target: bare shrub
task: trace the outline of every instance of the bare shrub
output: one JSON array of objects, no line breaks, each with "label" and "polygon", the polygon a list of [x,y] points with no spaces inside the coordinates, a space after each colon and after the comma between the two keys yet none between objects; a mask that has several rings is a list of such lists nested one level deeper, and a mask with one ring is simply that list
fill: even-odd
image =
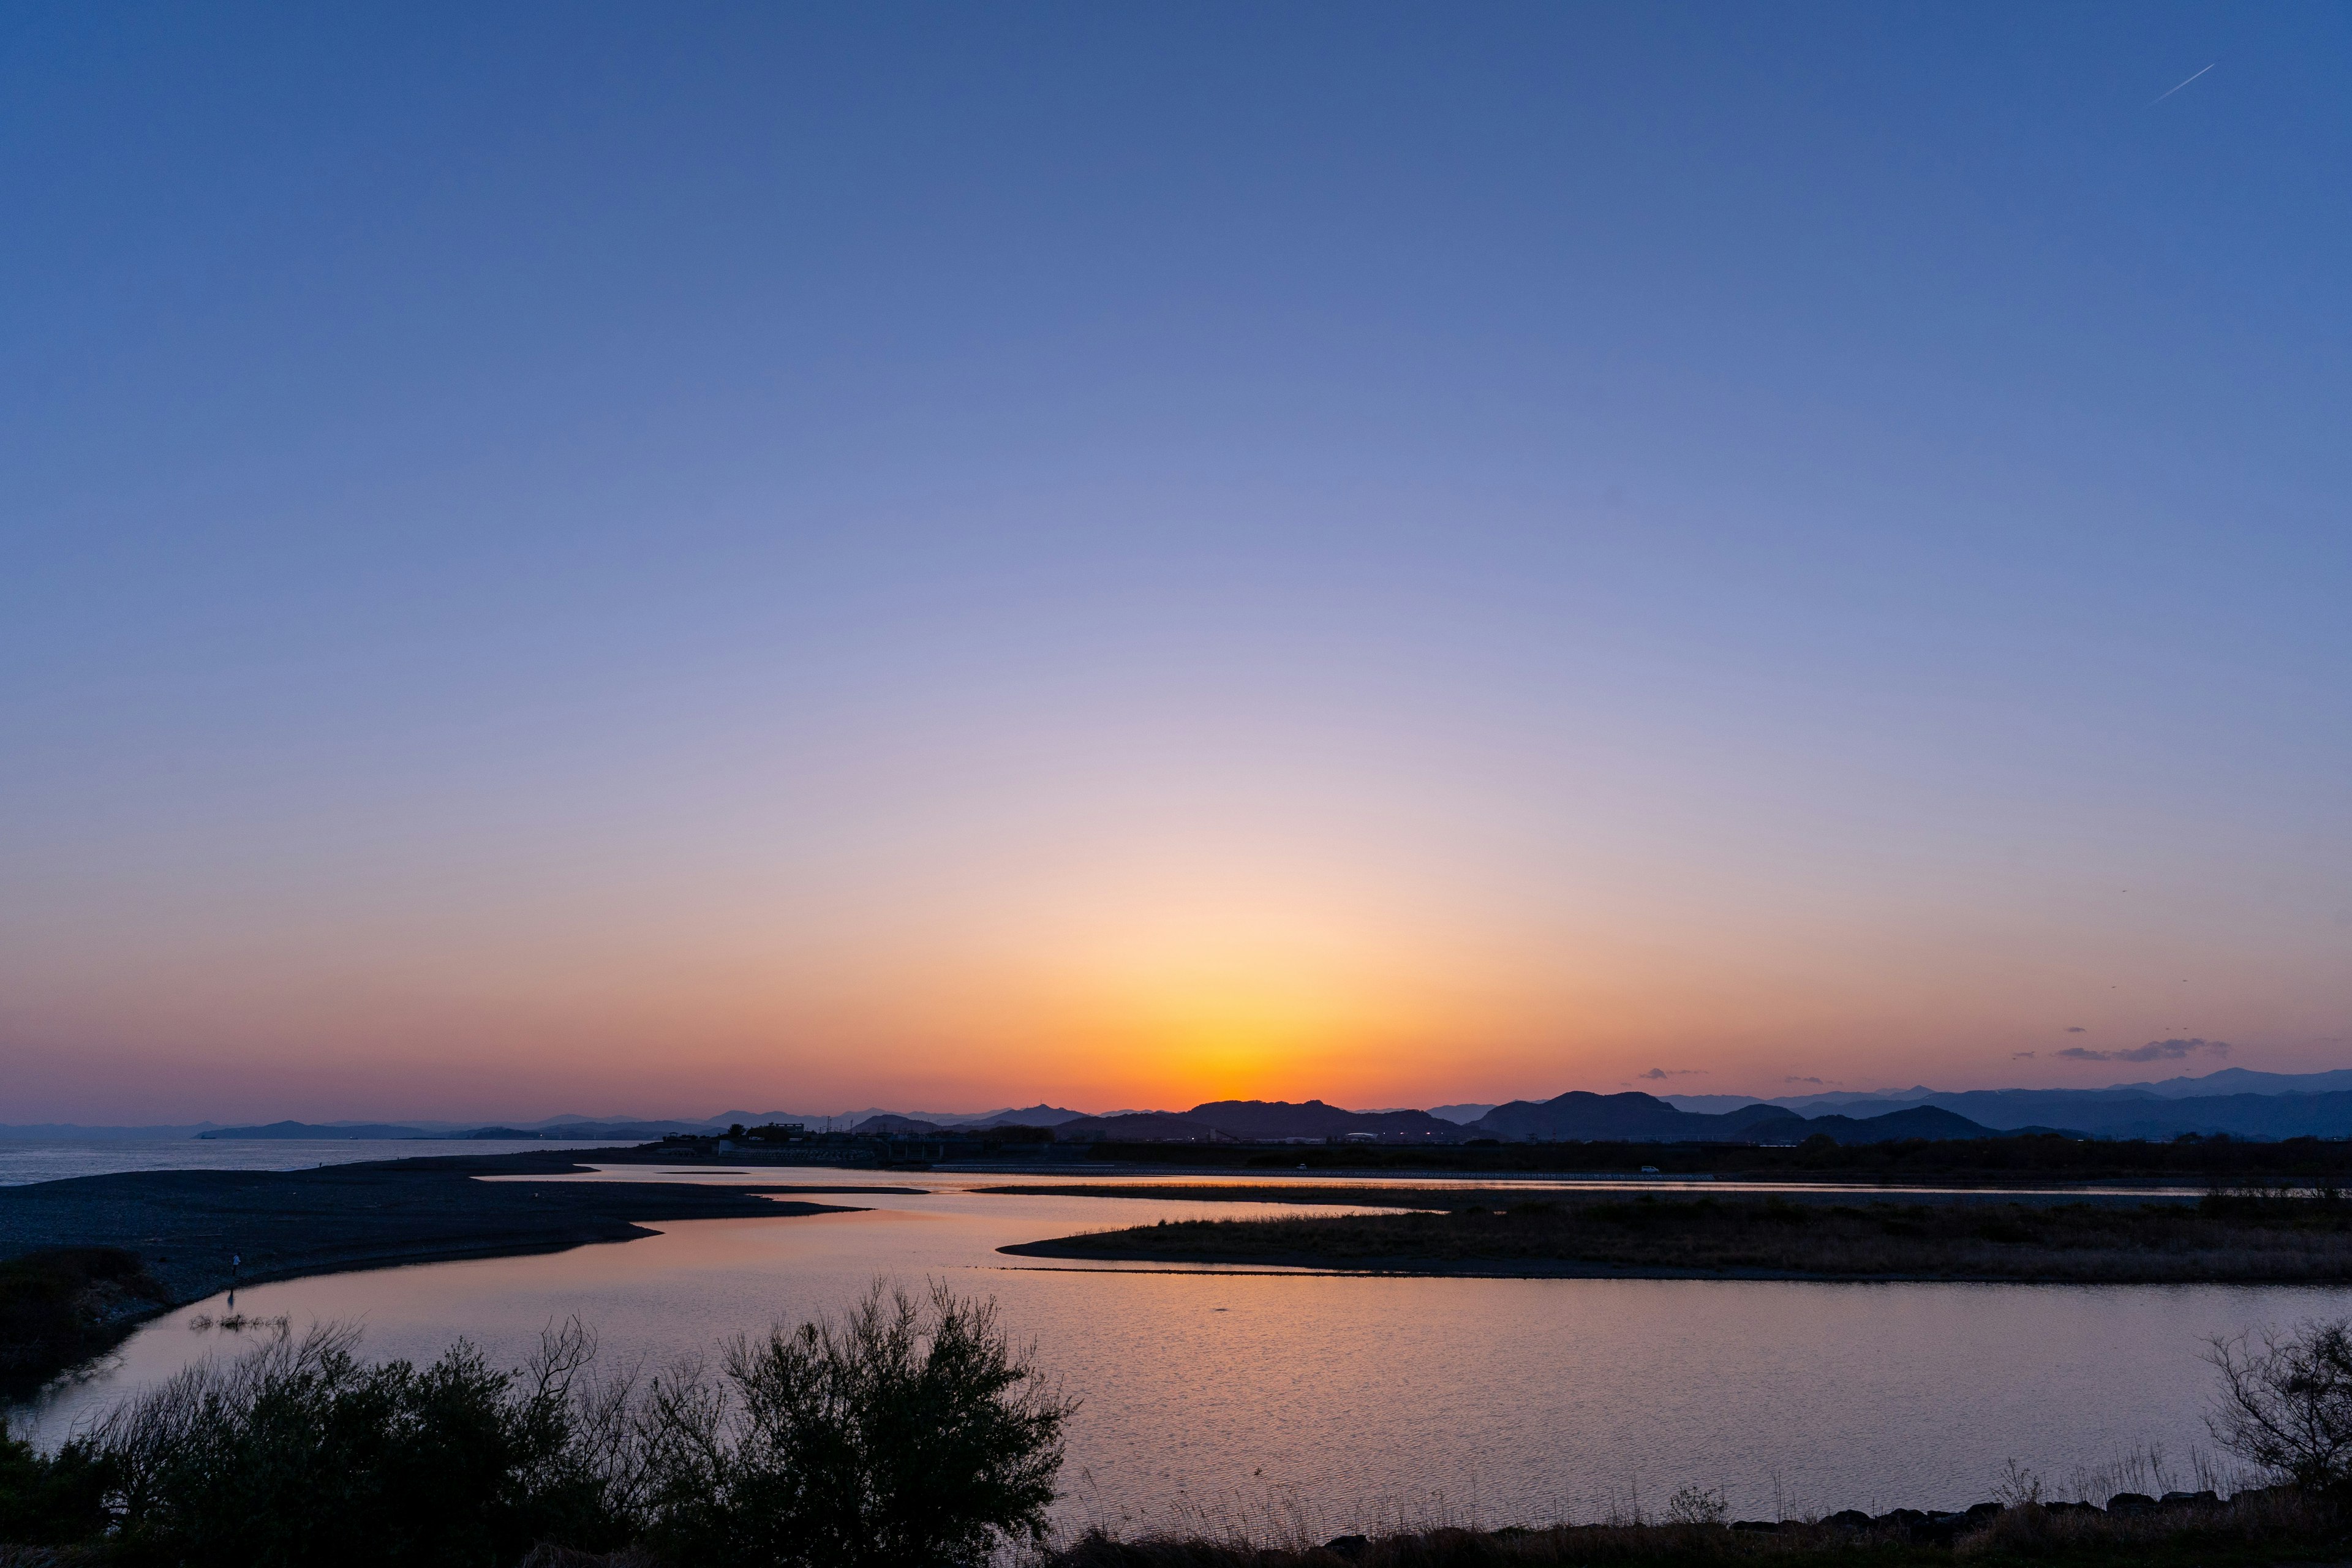
[{"label": "bare shrub", "polygon": [[844,1320],[809,1322],[731,1344],[717,1377],[691,1363],[654,1382],[640,1427],[646,1447],[648,1541],[670,1555],[710,1568],[772,1568],[805,1563],[831,1568],[982,1562],[1007,1542],[1043,1543],[1073,1404],[1047,1386],[1029,1356],[1015,1353],[997,1324],[992,1302],[960,1298],[940,1285],[924,1300],[877,1285]]},{"label": "bare shrub", "polygon": [[2008,1509],[2040,1504],[2042,1500],[2044,1483],[2039,1473],[2020,1464],[2016,1458],[2011,1458],[2005,1463],[2002,1473],[1993,1487],[1993,1499]]},{"label": "bare shrub", "polygon": [[1727,1513],[1727,1503],[1722,1491],[1686,1484],[1674,1492],[1667,1500],[1664,1521],[1671,1524],[1699,1525],[1720,1523]]},{"label": "bare shrub", "polygon": [[2214,1338],[2207,1358],[2222,1375],[2221,1402],[2208,1415],[2209,1429],[2220,1446],[2264,1469],[2315,1491],[2341,1488],[2352,1475],[2352,1319],[2305,1322],[2284,1337],[2265,1329],[2257,1342],[2247,1335]]}]

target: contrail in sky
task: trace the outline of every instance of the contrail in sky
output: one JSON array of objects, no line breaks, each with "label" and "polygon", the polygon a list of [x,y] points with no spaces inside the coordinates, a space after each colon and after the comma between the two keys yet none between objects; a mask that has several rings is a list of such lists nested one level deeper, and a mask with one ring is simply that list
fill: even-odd
[{"label": "contrail in sky", "polygon": [[2156,100],[2151,103],[2159,103],[2179,91],[2211,69],[2217,61],[2200,69]]}]

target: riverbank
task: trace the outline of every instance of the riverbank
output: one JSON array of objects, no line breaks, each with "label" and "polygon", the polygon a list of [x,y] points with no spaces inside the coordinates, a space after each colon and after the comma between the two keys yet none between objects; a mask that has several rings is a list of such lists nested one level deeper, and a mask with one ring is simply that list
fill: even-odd
[{"label": "riverbank", "polygon": [[1982,1206],[1989,1205],[2131,1206],[2151,1202],[2195,1205],[2204,1194],[2175,1184],[2086,1191],[2070,1185],[2027,1191],[1979,1188],[1930,1190],[1817,1187],[1775,1190],[1726,1186],[1717,1191],[1690,1180],[1634,1184],[1622,1178],[1554,1177],[1474,1184],[1449,1181],[1412,1186],[1346,1184],[1334,1180],[1280,1183],[1188,1183],[1138,1181],[1034,1184],[1008,1183],[971,1189],[988,1195],[1051,1196],[1414,1209],[1509,1208],[1533,1201],[1621,1201],[1655,1196],[1663,1200],[1744,1197],[1778,1204],[1845,1205],[1871,1200]]},{"label": "riverbank", "polygon": [[[0,1289],[23,1289],[47,1329],[0,1347],[0,1373],[16,1389],[62,1369],[48,1344],[89,1345],[89,1333],[57,1336],[55,1311],[66,1311],[79,1330],[118,1335],[150,1316],[242,1284],[393,1265],[547,1252],[651,1236],[648,1224],[699,1218],[776,1217],[845,1211],[845,1205],[779,1198],[805,1189],[774,1185],[719,1186],[677,1183],[482,1181],[481,1176],[563,1175],[583,1171],[577,1152],[533,1152],[497,1155],[457,1155],[285,1172],[214,1171],[132,1172],[0,1188],[0,1263],[32,1261],[0,1279]],[[100,1289],[71,1288],[59,1304],[53,1272],[37,1263],[62,1248],[121,1255]]]},{"label": "riverbank", "polygon": [[1129,1542],[1092,1534],[1048,1557],[1048,1568],[1566,1568],[1571,1564],[1636,1563],[1646,1565],[1769,1563],[1774,1568],[1857,1568],[1865,1564],[2035,1564],[2042,1568],[2084,1568],[2341,1563],[2352,1549],[2340,1509],[2324,1500],[2278,1488],[2219,1500],[2210,1493],[2164,1500],[2127,1495],[2103,1508],[2087,1504],[1986,1504],[1964,1513],[1934,1514],[1906,1510],[1875,1517],[1846,1512],[1816,1521],[1594,1524],[1493,1531],[1450,1529],[1377,1537],[1346,1536],[1318,1545],[1276,1547],[1205,1538],[1156,1537]]},{"label": "riverbank", "polygon": [[2352,1141],[2302,1138],[2266,1143],[2226,1139],[2095,1140],[2077,1134],[2017,1132],[1977,1138],[1841,1144],[1821,1136],[1795,1145],[1705,1142],[1609,1142],[1505,1143],[1252,1145],[1237,1143],[1097,1143],[1086,1146],[1089,1159],[1109,1168],[1141,1165],[1239,1175],[1303,1172],[1395,1176],[1528,1176],[1564,1172],[1853,1184],[2008,1186],[2145,1181],[2209,1185],[2352,1185]]},{"label": "riverbank", "polygon": [[2352,1205],[2306,1200],[2209,1199],[2197,1204],[2051,1205],[1790,1203],[1776,1198],[1521,1199],[1503,1208],[1425,1191],[1401,1195],[1445,1209],[1372,1215],[1179,1221],[1003,1247],[1009,1256],[1074,1260],[1281,1266],[1397,1274],[2113,1283],[2330,1284],[2352,1281]]}]

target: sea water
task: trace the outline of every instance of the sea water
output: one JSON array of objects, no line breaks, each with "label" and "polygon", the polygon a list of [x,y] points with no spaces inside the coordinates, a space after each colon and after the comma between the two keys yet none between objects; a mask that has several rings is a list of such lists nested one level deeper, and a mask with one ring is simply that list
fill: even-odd
[{"label": "sea water", "polygon": [[129,1171],[177,1170],[286,1170],[425,1155],[490,1154],[530,1151],[613,1147],[613,1139],[590,1142],[474,1140],[226,1140],[177,1137],[94,1139],[0,1139],[0,1186]]}]

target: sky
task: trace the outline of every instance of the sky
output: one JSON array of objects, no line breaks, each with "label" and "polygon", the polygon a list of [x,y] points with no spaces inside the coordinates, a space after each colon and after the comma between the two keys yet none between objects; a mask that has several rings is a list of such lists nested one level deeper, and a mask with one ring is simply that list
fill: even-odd
[{"label": "sky", "polygon": [[705,1113],[725,1107],[1176,1106],[1229,1097],[1417,1106],[1637,1087],[1688,1093],[2086,1085],[2214,1069],[2352,1066],[2352,14],[2326,5],[1308,5],[8,6],[0,20],[0,1121]]}]

